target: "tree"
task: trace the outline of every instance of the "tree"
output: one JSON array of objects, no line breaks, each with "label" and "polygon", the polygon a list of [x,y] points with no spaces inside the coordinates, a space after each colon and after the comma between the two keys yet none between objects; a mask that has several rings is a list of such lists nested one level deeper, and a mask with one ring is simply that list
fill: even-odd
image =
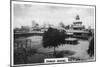
[{"label": "tree", "polygon": [[65,44],[65,39],[66,35],[64,30],[60,31],[56,29],[52,28],[49,28],[48,31],[44,32],[43,39],[43,47],[48,48],[46,47],[52,48],[50,47],[54,47],[54,51],[53,55],[55,56],[56,52],[56,49],[55,48],[62,44]]},{"label": "tree", "polygon": [[65,26],[63,22],[60,22],[59,25],[64,28],[65,28]]},{"label": "tree", "polygon": [[68,25],[64,28],[67,29],[71,28],[70,27],[70,25]]},{"label": "tree", "polygon": [[87,51],[90,56],[90,57],[94,56],[94,38],[92,38],[90,42],[88,51]]},{"label": "tree", "polygon": [[14,28],[14,33],[16,33],[21,29],[18,28]]}]

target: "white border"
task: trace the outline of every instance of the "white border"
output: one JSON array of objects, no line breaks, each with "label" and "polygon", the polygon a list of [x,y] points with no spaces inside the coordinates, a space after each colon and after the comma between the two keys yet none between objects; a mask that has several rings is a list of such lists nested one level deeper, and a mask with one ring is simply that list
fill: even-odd
[{"label": "white border", "polygon": [[[25,4],[38,5],[43,5],[50,6],[54,6],[67,7],[74,7],[87,8],[94,8],[95,11],[95,6],[90,5],[86,5],[85,7],[85,5],[81,5],[80,3],[80,5],[76,4],[77,5],[73,4],[62,4],[64,3],[60,4],[58,4],[54,3],[56,4],[50,3],[46,3],[42,2],[44,3],[40,2],[42,3],[36,2],[32,1],[34,2],[26,2],[22,1],[24,2],[16,1],[11,1],[11,13],[12,11],[11,16],[11,27],[12,25],[11,29],[12,27],[11,31],[12,29],[11,34],[12,32],[11,38],[12,36],[11,41],[11,51],[12,49],[11,54],[11,66],[18,66],[23,65],[21,66],[28,65],[26,66],[31,65],[36,65],[40,64],[38,65],[45,64],[49,64],[47,63],[40,63],[26,64],[20,64],[14,65],[13,58],[13,46],[14,48],[13,43],[13,17],[14,19],[13,14],[13,10],[14,4]],[[96,28],[95,25],[96,21],[94,23],[94,29],[95,27],[94,32],[94,38],[96,38],[95,35],[96,35],[95,32]],[[93,62],[94,61],[96,60],[95,56]],[[89,62],[88,60],[84,62]],[[70,62],[68,63],[72,63],[74,62]],[[54,64],[56,63],[52,63],[50,64]],[[96,20],[96,17],[94,17],[95,19]],[[94,44],[96,45],[96,43]],[[94,47],[96,48],[96,46]],[[95,53],[93,54],[95,55]],[[78,62],[77,60],[76,62]],[[81,61],[83,62],[85,61]],[[95,15],[95,12],[94,13]],[[96,42],[96,41],[95,40],[95,42]],[[94,50],[95,50],[95,49],[94,48]]]}]

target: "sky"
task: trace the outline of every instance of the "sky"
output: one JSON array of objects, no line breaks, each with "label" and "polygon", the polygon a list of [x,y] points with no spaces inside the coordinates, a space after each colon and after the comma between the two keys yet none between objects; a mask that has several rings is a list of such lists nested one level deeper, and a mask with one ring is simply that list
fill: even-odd
[{"label": "sky", "polygon": [[87,26],[85,27],[91,26],[93,29],[95,25],[94,26],[95,20],[95,9],[91,7],[92,6],[85,8],[87,7],[81,6],[77,7],[71,6],[66,5],[66,6],[48,5],[39,5],[39,4],[37,5],[33,3],[34,4],[26,4],[20,3],[22,4],[17,3],[13,3],[13,25],[14,29],[16,27],[20,27],[25,25],[26,27],[27,25],[30,26],[32,25],[32,21],[34,21],[40,25],[47,24],[52,24],[56,26],[59,25],[60,22],[62,22],[66,25],[71,24],[75,21],[75,18],[77,14],[80,16],[80,21],[84,22],[83,23],[83,25]]}]

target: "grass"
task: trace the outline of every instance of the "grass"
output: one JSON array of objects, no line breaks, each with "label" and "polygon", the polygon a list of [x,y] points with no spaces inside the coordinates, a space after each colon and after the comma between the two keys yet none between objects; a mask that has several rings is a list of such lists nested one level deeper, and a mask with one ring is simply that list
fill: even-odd
[{"label": "grass", "polygon": [[30,49],[26,50],[22,49],[17,49],[19,50],[15,50],[14,55],[14,64],[24,64],[37,63],[43,63],[44,61],[44,59],[49,58],[62,58],[66,55],[67,56],[73,55],[75,53],[72,51],[56,51],[56,53],[54,57],[53,52],[47,53],[39,52],[35,49]]}]

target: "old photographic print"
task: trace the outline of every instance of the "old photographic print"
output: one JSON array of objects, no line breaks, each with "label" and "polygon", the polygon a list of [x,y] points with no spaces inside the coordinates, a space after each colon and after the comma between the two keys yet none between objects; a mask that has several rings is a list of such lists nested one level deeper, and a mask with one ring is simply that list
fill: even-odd
[{"label": "old photographic print", "polygon": [[67,63],[80,62],[95,61],[95,22],[95,6],[93,5],[79,5],[67,4],[53,3],[37,2],[19,1],[11,1],[11,64],[12,66],[17,65],[29,65],[42,64],[61,63]]}]

